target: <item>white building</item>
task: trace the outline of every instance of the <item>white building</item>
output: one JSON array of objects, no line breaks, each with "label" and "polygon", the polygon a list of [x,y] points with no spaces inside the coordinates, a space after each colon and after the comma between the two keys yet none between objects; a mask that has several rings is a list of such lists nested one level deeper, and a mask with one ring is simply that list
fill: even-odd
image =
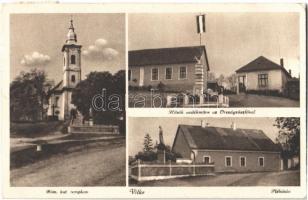
[{"label": "white building", "polygon": [[56,117],[60,120],[65,120],[70,118],[70,110],[75,107],[71,102],[72,91],[81,80],[81,47],[83,46],[77,44],[77,36],[74,30],[73,22],[71,19],[70,26],[68,32],[66,41],[62,48],[63,56],[63,80],[56,84],[50,91],[49,95],[50,95],[48,103],[49,103],[48,108],[48,114],[47,112],[48,117]]},{"label": "white building", "polygon": [[235,71],[238,79],[238,92],[257,91],[271,90],[275,90],[281,93],[285,91],[286,87],[286,83],[291,79],[291,72],[287,72],[287,71],[284,67],[283,63],[283,59],[280,60],[280,65],[275,63],[268,59],[262,56],[261,56]]}]

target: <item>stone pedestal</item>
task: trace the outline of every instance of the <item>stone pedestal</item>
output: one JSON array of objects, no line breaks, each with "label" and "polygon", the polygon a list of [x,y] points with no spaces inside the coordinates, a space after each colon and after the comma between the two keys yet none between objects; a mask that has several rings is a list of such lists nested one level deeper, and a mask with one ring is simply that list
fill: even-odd
[{"label": "stone pedestal", "polygon": [[92,126],[93,126],[93,119],[89,119],[89,125]]},{"label": "stone pedestal", "polygon": [[157,161],[160,163],[164,163],[164,165],[166,161],[165,154],[165,150],[158,150],[157,153]]}]

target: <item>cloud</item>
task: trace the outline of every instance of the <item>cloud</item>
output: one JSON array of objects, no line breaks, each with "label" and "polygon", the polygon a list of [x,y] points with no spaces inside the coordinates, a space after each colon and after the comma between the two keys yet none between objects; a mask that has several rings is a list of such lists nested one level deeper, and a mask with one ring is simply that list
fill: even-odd
[{"label": "cloud", "polygon": [[47,55],[42,54],[38,52],[35,51],[31,53],[33,54],[28,55],[24,55],[20,62],[22,64],[20,65],[29,66],[41,66],[46,64],[50,61],[50,57]]},{"label": "cloud", "polygon": [[107,47],[108,42],[104,39],[100,38],[96,40],[93,45],[88,46],[88,47],[86,50],[82,51],[82,55],[86,58],[100,60],[112,60],[116,58],[118,56],[119,52],[113,48]]}]

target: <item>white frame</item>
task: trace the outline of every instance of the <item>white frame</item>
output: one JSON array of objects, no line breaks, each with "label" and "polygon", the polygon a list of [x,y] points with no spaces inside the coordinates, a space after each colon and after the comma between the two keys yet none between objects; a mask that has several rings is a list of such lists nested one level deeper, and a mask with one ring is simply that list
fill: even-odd
[{"label": "white frame", "polygon": [[[239,159],[239,166],[242,167],[246,167],[247,165],[247,161],[246,156],[240,156]],[[241,165],[241,160],[243,157],[245,161],[244,162],[244,166]]]},{"label": "white frame", "polygon": [[[151,81],[159,81],[159,68],[157,67],[152,67],[151,70]],[[152,73],[153,75],[152,71],[153,69],[157,69],[157,80],[153,80],[152,77],[153,79]]]},{"label": "white frame", "polygon": [[205,158],[204,160],[205,157],[209,158],[209,163],[213,162],[211,160],[211,156],[207,155],[205,156],[203,156],[203,163],[205,163]]},{"label": "white frame", "polygon": [[[178,71],[178,78],[179,80],[183,80],[187,79],[187,66],[179,66]],[[185,71],[186,77],[185,78],[181,78],[180,76],[181,72],[181,68],[184,67],[185,67]]]},{"label": "white frame", "polygon": [[[232,156],[225,156],[225,167],[232,167]],[[227,158],[230,158],[230,166],[227,166]]]},{"label": "white frame", "polygon": [[[171,66],[169,67],[165,67],[165,77],[164,79],[168,81],[169,80],[173,80],[173,67]],[[166,72],[167,72],[167,68],[171,68],[171,79],[167,79],[166,77],[167,73]]]},{"label": "white frame", "polygon": [[[258,161],[257,159],[258,165],[259,167],[263,167],[265,166],[265,160],[264,156],[262,156],[258,157]],[[261,166],[260,163],[260,158],[264,159],[263,160],[263,165]]]}]

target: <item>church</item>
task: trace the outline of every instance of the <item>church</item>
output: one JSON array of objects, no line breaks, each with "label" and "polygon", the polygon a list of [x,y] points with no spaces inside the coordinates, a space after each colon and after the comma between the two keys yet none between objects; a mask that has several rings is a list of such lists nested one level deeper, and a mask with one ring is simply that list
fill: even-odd
[{"label": "church", "polygon": [[48,109],[47,114],[49,119],[53,119],[66,120],[70,118],[70,113],[71,109],[76,108],[71,102],[72,91],[81,80],[81,48],[82,46],[77,43],[77,36],[75,32],[73,24],[73,20],[71,20],[69,29],[67,34],[67,38],[65,43],[62,48],[63,58],[63,80],[62,80],[52,88],[49,92]]}]

